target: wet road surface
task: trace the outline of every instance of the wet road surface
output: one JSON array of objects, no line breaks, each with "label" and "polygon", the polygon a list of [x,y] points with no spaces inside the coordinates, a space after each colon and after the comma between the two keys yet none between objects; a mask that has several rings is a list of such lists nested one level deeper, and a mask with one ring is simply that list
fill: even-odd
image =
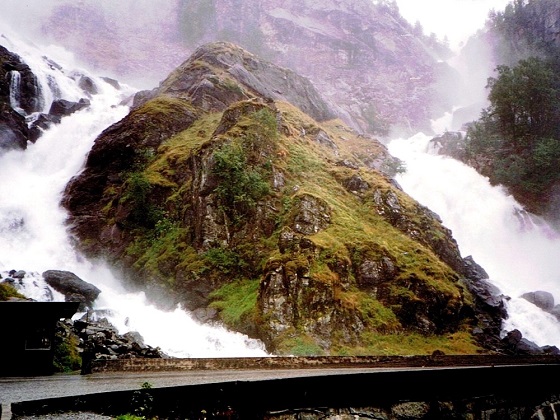
[{"label": "wet road surface", "polygon": [[141,389],[143,383],[147,382],[154,388],[213,383],[241,381],[256,381],[261,380],[338,374],[336,375],[379,371],[379,368],[342,368],[324,369],[281,369],[237,370],[213,370],[170,372],[124,373],[120,372],[96,373],[87,375],[71,374],[57,374],[50,376],[26,377],[0,377],[0,404],[4,405],[18,402],[106,392]]}]

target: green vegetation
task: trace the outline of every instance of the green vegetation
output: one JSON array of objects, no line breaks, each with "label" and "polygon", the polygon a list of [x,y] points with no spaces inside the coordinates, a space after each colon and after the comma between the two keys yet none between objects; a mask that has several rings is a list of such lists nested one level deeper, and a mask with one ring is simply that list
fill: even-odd
[{"label": "green vegetation", "polygon": [[19,293],[15,287],[14,287],[8,283],[4,282],[0,282],[0,301],[6,301],[12,298],[25,299],[25,296]]},{"label": "green vegetation", "polygon": [[82,361],[80,353],[78,351],[79,343],[79,339],[75,334],[70,334],[66,336],[57,335],[55,338],[54,353],[54,357],[53,362],[55,371],[68,373],[80,370]]},{"label": "green vegetation", "polygon": [[237,273],[247,265],[236,251],[221,247],[216,248],[211,248],[203,254],[203,257],[209,266],[218,270],[224,274],[233,274]]},{"label": "green vegetation", "polygon": [[215,164],[213,172],[217,176],[219,183],[216,189],[217,196],[221,210],[227,214],[234,224],[240,223],[241,219],[251,215],[255,208],[258,201],[265,197],[270,191],[269,184],[258,169],[248,167],[248,162],[245,150],[238,145],[229,143],[224,145],[214,153]]},{"label": "green vegetation", "polygon": [[469,127],[466,140],[466,159],[476,160],[478,156],[493,157],[492,163],[484,170],[493,183],[506,185],[521,202],[542,202],[560,180],[560,110],[560,75],[551,62],[535,57],[519,61],[518,66],[512,67],[502,65],[497,68],[498,77],[489,79],[488,84],[490,105],[483,113],[480,120],[474,123]]},{"label": "green vegetation", "polygon": [[141,386],[141,390],[134,391],[132,398],[131,405],[133,413],[129,413],[117,416],[115,420],[144,420],[157,419],[157,417],[152,417],[151,414],[153,403],[153,396],[147,391],[152,388],[152,384],[148,382],[144,382]]},{"label": "green vegetation", "polygon": [[130,206],[132,209],[129,217],[127,221],[138,227],[154,228],[158,222],[160,222],[164,215],[163,210],[159,207],[150,203],[149,196],[153,186],[147,178],[145,174],[141,172],[131,172],[125,182],[125,190],[121,200],[121,204]]},{"label": "green vegetation", "polygon": [[[250,102],[240,103],[239,110],[244,113],[226,135],[232,139],[227,141],[212,154],[214,159],[213,174],[218,178],[218,185],[215,190],[220,208],[227,215],[235,226],[254,213],[257,203],[270,193],[270,185],[268,180],[271,175],[270,155],[275,149],[278,136],[275,115],[271,110],[264,108],[248,113],[244,108],[249,109],[253,106]],[[234,108],[230,111],[233,115],[237,110]]]},{"label": "green vegetation", "polygon": [[346,347],[348,346],[340,346],[333,350],[339,355],[362,355],[366,354],[391,356],[396,355],[410,356],[415,355],[430,355],[437,350],[442,351],[446,354],[478,354],[481,350],[468,331],[460,331],[453,333],[441,335],[427,335],[411,332],[407,332],[384,334],[373,331],[369,331],[362,334],[363,342],[362,346]]},{"label": "green vegetation", "polygon": [[229,283],[212,292],[210,296],[212,300],[210,306],[220,311],[222,321],[228,326],[236,330],[242,329],[247,324],[255,323],[259,280],[240,280]]},{"label": "green vegetation", "polygon": [[306,334],[295,335],[288,333],[283,335],[287,336],[281,340],[278,349],[279,353],[282,354],[294,356],[321,356],[325,355],[325,351],[317,344],[314,338]]},{"label": "green vegetation", "polygon": [[560,183],[560,59],[553,25],[549,24],[549,18],[557,12],[558,0],[512,0],[502,12],[492,11],[487,24],[492,42],[493,55],[498,63],[495,76],[488,79],[487,89],[490,106],[482,111],[480,119],[469,125],[464,151],[459,158],[473,166],[494,184],[502,184],[530,212],[542,215],[554,223],[560,221],[558,214],[557,193]]},{"label": "green vegetation", "polygon": [[503,11],[493,12],[490,16],[489,25],[501,38],[500,42],[496,49],[498,57],[500,63],[513,65],[520,59],[530,56],[540,56],[544,55],[556,60],[560,59],[557,52],[557,45],[554,40],[554,33],[547,32],[548,28],[553,31],[554,26],[549,24],[550,16],[556,13],[557,0],[512,0]]}]

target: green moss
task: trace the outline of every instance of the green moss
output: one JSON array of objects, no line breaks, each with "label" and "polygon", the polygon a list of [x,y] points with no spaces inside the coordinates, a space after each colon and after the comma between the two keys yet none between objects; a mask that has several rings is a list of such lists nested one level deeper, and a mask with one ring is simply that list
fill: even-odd
[{"label": "green moss", "polygon": [[65,337],[57,336],[55,342],[53,363],[56,372],[72,372],[80,370],[82,361],[80,353],[78,351],[79,339],[75,334],[71,334]]},{"label": "green moss", "polygon": [[134,266],[139,270],[165,280],[170,285],[175,284],[175,274],[177,267],[184,258],[183,253],[188,246],[186,241],[186,237],[188,233],[187,229],[181,227],[177,224],[170,221],[164,218],[160,220],[149,234],[137,236],[136,240],[127,248],[127,255],[135,259]]},{"label": "green moss", "polygon": [[201,254],[197,252],[195,248],[191,246],[187,246],[181,253],[181,258],[177,266],[177,271],[180,272],[189,274],[197,277],[210,269],[210,267],[206,260]]},{"label": "green moss", "polygon": [[259,284],[259,280],[239,280],[227,284],[212,292],[210,296],[213,302],[209,305],[218,310],[222,321],[228,326],[235,329],[240,327],[247,323],[254,322],[256,314],[257,299]]},{"label": "green moss", "polygon": [[317,343],[316,339],[305,333],[298,333],[291,331],[292,332],[284,333],[277,341],[277,347],[278,354],[294,356],[320,356],[325,355],[324,349]]},{"label": "green moss", "polygon": [[360,315],[361,320],[363,321],[369,331],[386,332],[395,332],[401,330],[402,327],[395,314],[391,309],[383,305],[381,302],[364,292],[358,291],[356,292],[344,292],[342,298],[346,305],[350,304],[355,307]]},{"label": "green moss", "polygon": [[20,293],[11,285],[7,283],[3,282],[1,283],[0,284],[0,301],[6,301],[12,298],[25,299],[26,297]]},{"label": "green moss", "polygon": [[244,95],[245,93],[243,89],[239,83],[234,80],[230,78],[225,78],[221,83],[224,88],[236,94],[240,95]]},{"label": "green moss", "polygon": [[145,420],[147,419],[143,416],[138,416],[131,414],[122,414],[124,415],[119,415],[114,419],[119,420]]},{"label": "green moss", "polygon": [[211,136],[221,119],[222,113],[212,113],[202,115],[187,129],[169,138],[162,144],[158,150],[158,158],[154,163],[152,169],[162,172],[169,170],[174,166],[182,163],[187,159],[204,144],[211,140]]},{"label": "green moss", "polygon": [[169,121],[170,116],[181,115],[188,113],[196,113],[197,109],[187,101],[183,99],[166,96],[160,96],[150,100],[137,109],[136,109],[130,114],[135,117],[143,117],[148,121],[149,126],[157,127],[158,123],[162,125]]},{"label": "green moss", "polygon": [[424,335],[417,333],[380,334],[368,331],[362,334],[362,345],[352,349],[345,349],[352,354],[371,355],[431,355],[434,351],[439,350],[449,355],[472,354],[476,354],[481,352],[480,348],[475,342],[470,334],[465,331],[459,331],[455,333],[443,335]]}]

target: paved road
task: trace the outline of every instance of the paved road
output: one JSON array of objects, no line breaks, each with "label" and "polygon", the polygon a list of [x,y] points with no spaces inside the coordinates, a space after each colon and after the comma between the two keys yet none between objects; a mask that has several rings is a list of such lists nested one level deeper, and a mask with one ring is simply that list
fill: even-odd
[{"label": "paved road", "polygon": [[[269,369],[247,370],[209,370],[170,372],[124,373],[120,372],[98,373],[86,375],[72,374],[57,374],[50,376],[24,377],[0,377],[0,420],[12,419],[11,404],[13,403],[71,396],[140,389],[143,383],[147,382],[154,388],[161,388],[178,386],[241,381],[251,381],[312,376],[331,375],[335,373],[340,375],[379,371],[379,368],[338,368],[318,369]],[[108,420],[112,417],[87,412],[83,413],[53,414],[40,416],[18,417],[19,420]]]},{"label": "paved road", "polygon": [[[282,408],[287,399],[294,405],[325,406],[341,399],[355,405],[372,403],[371,384],[376,384],[374,395],[384,401],[388,398],[417,399],[421,401],[436,395],[450,401],[457,398],[476,398],[480,395],[491,395],[496,392],[516,400],[519,396],[519,378],[525,378],[532,388],[523,390],[523,395],[530,393],[533,399],[548,398],[551,392],[559,393],[557,379],[560,374],[560,364],[539,364],[535,365],[395,367],[353,367],[290,369],[244,369],[196,370],[136,373],[111,372],[86,375],[57,375],[34,377],[0,377],[0,403],[2,407],[1,420],[12,419],[11,408],[20,407],[17,403],[29,404],[33,407],[41,408],[45,399],[96,394],[86,400],[113,404],[103,393],[107,392],[139,390],[146,381],[155,389],[193,385],[209,385],[211,395],[218,393],[223,398],[235,398],[242,409],[249,407],[246,395],[260,395],[262,407]],[[80,413],[49,415],[24,417],[23,419],[60,420],[106,420],[111,417],[96,415],[85,411]],[[205,395],[209,388],[202,388],[200,396],[193,387],[192,395],[196,404],[198,398]],[[176,398],[174,389],[159,394]],[[79,405],[85,410],[92,410],[93,405]],[[20,413],[46,412],[29,410]],[[302,378],[294,381],[288,378]],[[57,407],[55,402],[50,408]],[[275,379],[287,379],[282,382]],[[473,389],[472,383],[478,384]],[[428,390],[424,385],[429,384]]]},{"label": "paved road", "polygon": [[4,405],[18,402],[77,395],[82,395],[105,392],[140,389],[143,383],[148,382],[155,388],[213,383],[240,381],[251,381],[310,376],[316,376],[338,374],[338,375],[379,371],[379,368],[342,368],[318,369],[225,370],[209,370],[173,372],[124,373],[120,372],[98,373],[87,375],[79,375],[57,374],[51,376],[29,377],[0,377],[0,404]]}]

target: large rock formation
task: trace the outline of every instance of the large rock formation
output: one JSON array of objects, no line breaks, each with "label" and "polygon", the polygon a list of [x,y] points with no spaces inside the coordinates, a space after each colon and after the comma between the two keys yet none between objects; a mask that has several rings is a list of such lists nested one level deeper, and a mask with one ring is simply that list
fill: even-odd
[{"label": "large rock formation", "polygon": [[67,185],[63,203],[70,213],[70,225],[83,250],[91,256],[106,258],[155,300],[159,291],[162,305],[180,302],[204,321],[215,320],[264,341],[271,352],[290,353],[337,354],[341,352],[376,352],[377,337],[397,334],[439,337],[456,334],[476,337],[486,349],[498,346],[503,303],[483,281],[486,274],[471,258],[462,259],[454,239],[435,214],[408,197],[391,179],[399,164],[377,140],[360,135],[333,117],[332,110],[306,78],[267,62],[231,43],[216,43],[203,46],[152,91],[139,93],[129,115],[103,132],[94,143],[84,170]]}]

